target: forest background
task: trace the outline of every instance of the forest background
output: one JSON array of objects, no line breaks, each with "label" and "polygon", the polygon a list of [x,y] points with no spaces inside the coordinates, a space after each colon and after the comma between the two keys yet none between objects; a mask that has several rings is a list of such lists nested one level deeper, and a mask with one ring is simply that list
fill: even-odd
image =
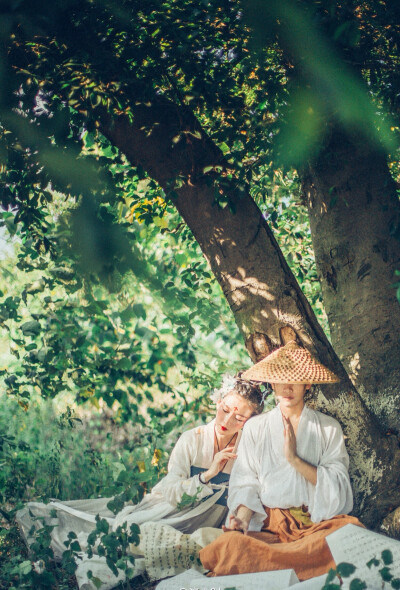
[{"label": "forest background", "polygon": [[[44,528],[35,548],[45,568],[35,572],[13,524],[14,511],[29,499],[56,497],[63,499],[116,495],[115,510],[129,499],[136,501],[164,474],[168,455],[180,432],[197,422],[207,421],[212,410],[207,396],[226,372],[235,373],[294,336],[341,376],[340,385],[315,390],[311,404],[339,418],[346,434],[358,515],[370,526],[399,536],[399,375],[400,370],[399,243],[399,8],[391,2],[272,1],[109,1],[61,2],[6,2],[1,3],[0,132],[0,190],[3,240],[0,312],[1,328],[0,491],[2,506],[0,578],[4,587],[69,587],[76,544],[72,537],[62,569],[54,567],[48,547],[49,531]],[[110,564],[129,569],[122,537],[104,541]]]}]

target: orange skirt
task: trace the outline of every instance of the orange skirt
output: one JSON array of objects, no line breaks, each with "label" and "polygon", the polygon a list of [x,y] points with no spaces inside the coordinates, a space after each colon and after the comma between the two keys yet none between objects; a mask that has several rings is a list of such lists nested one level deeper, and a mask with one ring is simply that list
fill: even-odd
[{"label": "orange skirt", "polygon": [[284,569],[294,569],[300,581],[306,580],[326,573],[336,566],[325,539],[327,535],[349,523],[363,526],[357,518],[346,515],[339,515],[319,523],[304,524],[295,518],[288,509],[266,508],[267,517],[262,532],[251,532],[245,535],[237,531],[226,532],[200,551],[200,558],[204,567],[212,572],[214,576],[279,570]]}]

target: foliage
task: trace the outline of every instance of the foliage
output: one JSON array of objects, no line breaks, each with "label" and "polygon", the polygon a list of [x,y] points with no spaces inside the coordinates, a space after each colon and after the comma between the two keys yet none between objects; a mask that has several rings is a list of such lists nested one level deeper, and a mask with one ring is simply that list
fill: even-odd
[{"label": "foliage", "polygon": [[[178,398],[175,415],[179,417],[188,406],[188,381],[205,391],[212,387],[214,373],[236,370],[248,362],[239,344],[238,334],[216,281],[211,275],[195,241],[171,205],[167,204],[156,184],[128,165],[114,150],[107,160],[112,171],[119,170],[123,178],[116,188],[120,200],[105,202],[98,209],[92,201],[82,201],[79,207],[74,206],[74,200],[53,194],[54,203],[41,210],[46,222],[46,240],[54,246],[44,253],[40,244],[35,247],[31,233],[26,235],[22,222],[16,223],[19,214],[3,213],[3,225],[16,239],[17,260],[4,261],[2,270],[5,280],[0,309],[1,325],[8,331],[11,353],[19,360],[3,371],[8,394],[16,395],[22,404],[27,404],[33,391],[38,391],[45,397],[53,397],[63,391],[72,391],[79,403],[91,398],[94,404],[103,398],[110,407],[117,401],[121,421],[134,417],[143,423],[140,407],[142,402],[152,403],[156,390],[169,400]],[[282,249],[322,322],[326,326],[305,209],[298,201],[298,184],[295,176],[269,178],[264,175],[253,192],[280,238]],[[114,231],[123,233],[125,254],[104,240]],[[102,155],[111,149],[108,142],[93,144],[86,139],[86,149]],[[262,200],[269,190],[273,193],[268,203]],[[154,423],[159,415],[155,409],[152,418]],[[76,240],[75,249],[68,245]]]},{"label": "foliage", "polygon": [[189,507],[194,506],[198,500],[198,496],[202,489],[200,486],[197,489],[195,494],[191,495],[189,495],[185,492],[183,493],[182,498],[178,504],[177,505],[178,510],[182,510]]},{"label": "foliage", "polygon": [[[149,226],[140,219],[144,213],[138,202],[133,212],[125,206],[122,218],[124,224],[126,213],[137,216],[141,222],[129,222],[131,240],[141,239],[135,245],[140,271],[123,275],[115,269],[104,287],[94,273],[87,273],[73,266],[77,259],[72,254],[53,257],[38,254],[25,242],[18,245],[17,261],[3,262],[2,273],[6,280],[0,307],[2,326],[7,331],[12,353],[16,358],[3,372],[8,394],[16,396],[25,405],[35,390],[45,397],[52,397],[64,391],[72,391],[79,403],[88,399],[97,404],[101,398],[110,406],[118,402],[121,420],[134,418],[144,423],[140,409],[143,402],[151,404],[155,396],[168,398],[168,403],[177,398],[176,415],[180,416],[189,406],[187,381],[191,379],[194,386],[212,387],[213,371],[237,370],[245,361],[238,344],[234,354],[230,343],[238,340],[236,327],[226,310],[226,305],[195,244],[187,232],[172,230],[172,224],[177,223],[173,213],[169,214],[169,229],[163,212]],[[154,408],[153,421],[159,416]],[[144,207],[152,207],[147,198]]]},{"label": "foliage", "polygon": [[[382,565],[383,567],[377,571],[378,577],[382,584],[382,588],[389,587],[397,589],[400,588],[400,579],[394,577],[390,570],[390,567],[393,563],[393,556],[390,550],[383,550],[381,553],[381,559],[373,558],[366,564],[370,570],[372,567],[376,568]],[[352,564],[343,562],[337,565],[336,569],[331,569],[328,574],[324,584],[321,590],[339,590],[343,584],[343,578],[348,578],[358,569]],[[366,590],[368,587],[367,583],[357,578],[352,578],[348,588],[351,590]],[[338,578],[338,583],[335,583],[335,578]],[[391,584],[386,587],[386,582]]]},{"label": "foliage", "polygon": [[[129,580],[132,576],[133,572],[134,558],[126,554],[130,544],[139,545],[139,527],[134,523],[130,525],[129,530],[126,523],[117,527],[116,531],[111,531],[108,522],[96,515],[96,529],[88,537],[88,543],[89,547],[88,554],[89,558],[93,556],[93,548],[96,543],[96,549],[98,554],[106,558],[107,564],[115,575],[118,575],[118,570],[124,571]],[[89,576],[92,580],[94,576]]]},{"label": "foliage", "polygon": [[[35,534],[35,542],[31,548],[33,553],[28,556],[13,520],[14,513],[28,500],[40,499],[44,501],[55,496],[61,499],[75,499],[84,497],[113,496],[115,501],[109,504],[110,509],[119,510],[121,502],[128,501],[138,502],[165,471],[166,463],[171,447],[176,440],[177,434],[170,435],[167,442],[149,428],[138,431],[138,426],[126,424],[121,426],[111,417],[106,418],[103,412],[93,416],[93,410],[81,414],[82,420],[78,420],[69,407],[62,413],[62,407],[54,408],[54,402],[38,400],[32,403],[28,411],[23,410],[13,398],[3,398],[0,416],[1,447],[0,452],[1,475],[0,482],[1,511],[0,546],[0,577],[3,587],[43,588],[48,587],[71,587],[71,579],[76,566],[74,555],[78,550],[76,537],[71,533],[60,567],[56,565],[50,543],[51,526],[43,523]],[[126,547],[137,540],[137,528],[127,531],[123,527],[114,534],[99,539],[114,566],[129,569]]]}]

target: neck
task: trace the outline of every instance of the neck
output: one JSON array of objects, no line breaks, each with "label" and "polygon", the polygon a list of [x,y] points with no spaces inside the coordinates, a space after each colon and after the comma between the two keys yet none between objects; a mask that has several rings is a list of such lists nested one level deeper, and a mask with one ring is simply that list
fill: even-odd
[{"label": "neck", "polygon": [[286,417],[295,419],[300,417],[302,413],[305,404],[302,402],[303,403],[297,405],[293,407],[288,407],[288,408],[280,406],[281,411]]},{"label": "neck", "polygon": [[238,433],[231,434],[233,433],[228,433],[224,435],[221,435],[215,431],[215,435],[219,445],[221,449],[231,441],[231,439],[233,443],[234,438],[237,434]]}]

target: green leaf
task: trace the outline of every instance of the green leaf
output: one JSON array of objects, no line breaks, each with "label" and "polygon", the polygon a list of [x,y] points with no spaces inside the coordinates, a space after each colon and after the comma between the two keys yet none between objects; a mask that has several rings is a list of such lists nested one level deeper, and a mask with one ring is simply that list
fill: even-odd
[{"label": "green leaf", "polygon": [[126,471],[125,465],[123,463],[119,462],[113,462],[112,465],[112,476],[114,480],[116,480],[120,474],[121,472]]},{"label": "green leaf", "polygon": [[133,522],[130,526],[130,532],[135,535],[139,535],[140,533],[140,528],[138,524],[134,523]]},{"label": "green leaf", "polygon": [[192,506],[198,501],[198,496],[202,489],[201,487],[198,487],[195,494],[191,496],[191,495],[186,494],[186,492],[184,492],[182,497],[180,501],[177,505],[177,510],[182,510],[187,507]]},{"label": "green leaf", "polygon": [[107,534],[109,530],[109,523],[104,519],[103,519],[96,517],[97,521],[96,526],[96,531],[100,533],[105,533]]},{"label": "green leaf", "polygon": [[325,584],[332,582],[336,577],[337,576],[336,571],[335,569],[331,568],[329,571],[325,580]]},{"label": "green leaf", "polygon": [[362,581],[358,578],[354,578],[351,582],[349,588],[349,590],[366,590],[367,588],[367,584],[363,581]]},{"label": "green leaf", "polygon": [[95,576],[93,576],[93,574],[91,570],[90,569],[87,573],[87,576],[90,581],[95,585],[95,587],[99,589],[103,584],[102,580]]},{"label": "green leaf", "polygon": [[118,576],[118,570],[115,564],[111,558],[107,556],[106,557],[106,562],[108,566],[114,574],[116,576]]},{"label": "green leaf", "polygon": [[18,565],[18,570],[21,576],[22,575],[28,575],[32,570],[32,565],[30,561],[27,560]]},{"label": "green leaf", "polygon": [[391,565],[393,562],[393,556],[391,551],[389,550],[383,550],[381,554],[382,560],[385,566],[386,565]]},{"label": "green leaf", "polygon": [[351,575],[355,572],[356,568],[353,564],[343,562],[339,564],[338,565],[336,569],[338,575],[345,578],[350,576]]},{"label": "green leaf", "polygon": [[31,320],[21,325],[21,329],[23,333],[25,336],[32,335],[36,335],[40,333],[41,327],[40,323],[39,322],[35,320]]},{"label": "green leaf", "polygon": [[132,362],[128,358],[124,357],[124,358],[118,360],[117,364],[117,368],[122,370],[125,371],[129,370],[132,366]]},{"label": "green leaf", "polygon": [[132,310],[134,314],[138,317],[141,317],[142,319],[146,319],[146,312],[145,308],[142,304],[136,303],[133,305],[132,306]]},{"label": "green leaf", "polygon": [[386,582],[388,582],[392,580],[393,576],[393,574],[391,574],[390,569],[389,567],[384,567],[379,570],[379,573],[382,579]]}]

